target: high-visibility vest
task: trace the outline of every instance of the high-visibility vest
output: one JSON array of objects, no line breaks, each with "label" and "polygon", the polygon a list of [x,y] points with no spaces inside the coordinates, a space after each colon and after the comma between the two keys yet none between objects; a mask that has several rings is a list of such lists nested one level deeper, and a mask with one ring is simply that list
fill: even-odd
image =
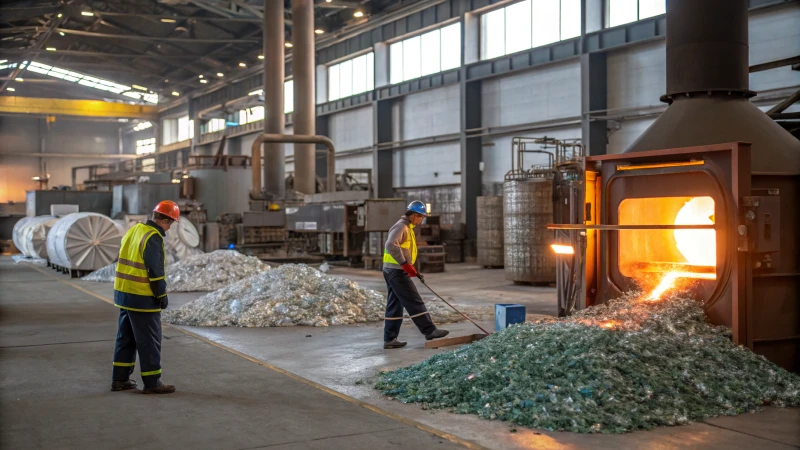
[{"label": "high-visibility vest", "polygon": [[[405,249],[409,249],[411,253],[411,259],[410,264],[415,264],[417,256],[417,248],[414,230],[413,231],[414,225],[409,223],[408,228],[408,234],[409,238],[405,242],[401,243],[400,247]],[[400,265],[399,261],[398,263],[384,248],[383,262],[398,265]]]},{"label": "high-visibility vest", "polygon": [[[164,277],[149,279],[143,256],[146,245],[149,239],[159,233],[154,227],[140,223],[130,229],[123,237],[116,269],[114,289],[120,292],[143,296],[155,296],[149,282],[164,279]],[[164,252],[166,266],[166,252]]]}]

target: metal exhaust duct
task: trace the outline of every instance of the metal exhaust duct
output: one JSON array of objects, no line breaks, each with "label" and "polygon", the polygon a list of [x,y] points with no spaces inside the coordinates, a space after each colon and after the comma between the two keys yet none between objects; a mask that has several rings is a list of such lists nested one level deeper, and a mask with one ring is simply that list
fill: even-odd
[{"label": "metal exhaust duct", "polygon": [[[293,40],[293,52],[292,63],[294,83],[294,133],[298,135],[315,135],[315,86],[314,81],[315,77],[314,10],[314,0],[292,0]],[[315,151],[315,145],[310,143],[295,143],[294,148],[294,190],[306,194],[314,194],[316,190]],[[334,175],[328,174],[329,178]]]},{"label": "metal exhaust duct", "polygon": [[[264,7],[263,48],[264,58],[264,94],[265,104],[264,133],[271,134],[284,134],[283,96],[284,64],[284,3],[272,0],[264,0]],[[276,142],[267,142],[264,146],[264,163],[263,167],[264,187],[266,194],[274,199],[283,199],[285,195],[285,161],[283,144]],[[252,153],[253,177],[253,194],[260,197],[261,189],[260,158],[260,147]]]},{"label": "metal exhaust duct", "polygon": [[668,0],[666,25],[667,93],[660,99],[671,105],[624,153],[741,141],[752,143],[752,172],[773,173],[800,173],[800,142],[748,100],[756,94],[749,90],[748,29],[747,0]]}]

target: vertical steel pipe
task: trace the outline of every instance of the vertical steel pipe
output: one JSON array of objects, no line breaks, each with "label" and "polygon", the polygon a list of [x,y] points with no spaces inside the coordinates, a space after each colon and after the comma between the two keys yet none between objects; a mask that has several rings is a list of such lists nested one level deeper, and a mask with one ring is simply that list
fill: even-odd
[{"label": "vertical steel pipe", "polygon": [[[264,132],[270,134],[284,134],[283,94],[284,72],[284,3],[272,0],[264,0],[264,7],[263,48],[264,60],[264,91],[265,107]],[[281,143],[267,143],[264,147],[264,163],[263,167],[264,187],[266,193],[276,199],[283,199],[285,195],[285,163],[284,148]],[[260,177],[256,178],[258,152],[254,152],[252,162],[254,175],[253,179],[254,189],[260,186]]]},{"label": "vertical steel pipe", "polygon": [[[300,135],[315,135],[315,114],[314,105],[315,87],[314,80],[315,76],[314,15],[314,9],[313,0],[292,0],[292,31],[293,49],[292,62],[294,86],[294,109],[293,113],[294,127],[294,133]],[[294,145],[294,189],[305,194],[314,194],[316,185],[315,156],[315,145],[303,143]],[[329,172],[328,177],[336,176]]]}]

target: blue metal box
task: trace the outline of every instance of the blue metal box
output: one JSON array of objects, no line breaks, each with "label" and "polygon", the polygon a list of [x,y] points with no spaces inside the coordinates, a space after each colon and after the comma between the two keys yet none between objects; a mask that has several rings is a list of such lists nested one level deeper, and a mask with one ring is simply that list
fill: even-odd
[{"label": "blue metal box", "polygon": [[520,323],[524,323],[526,318],[526,309],[524,305],[514,304],[495,304],[496,331],[500,331],[506,328],[510,325]]}]

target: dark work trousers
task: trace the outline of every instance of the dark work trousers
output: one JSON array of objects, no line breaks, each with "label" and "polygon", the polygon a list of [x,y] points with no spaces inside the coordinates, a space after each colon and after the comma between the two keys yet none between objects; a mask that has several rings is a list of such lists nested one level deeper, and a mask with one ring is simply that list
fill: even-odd
[{"label": "dark work trousers", "polygon": [[128,380],[130,375],[133,371],[135,364],[137,350],[140,357],[142,378],[145,387],[154,387],[158,385],[161,372],[160,358],[162,334],[160,316],[160,312],[138,312],[120,309],[119,323],[114,354],[112,379],[116,381]]},{"label": "dark work trousers", "polygon": [[437,329],[433,323],[425,305],[420,296],[412,280],[404,270],[392,269],[383,270],[388,290],[387,305],[385,317],[384,340],[388,342],[398,337],[403,320],[403,308],[407,311],[415,324],[424,335],[430,334]]}]

